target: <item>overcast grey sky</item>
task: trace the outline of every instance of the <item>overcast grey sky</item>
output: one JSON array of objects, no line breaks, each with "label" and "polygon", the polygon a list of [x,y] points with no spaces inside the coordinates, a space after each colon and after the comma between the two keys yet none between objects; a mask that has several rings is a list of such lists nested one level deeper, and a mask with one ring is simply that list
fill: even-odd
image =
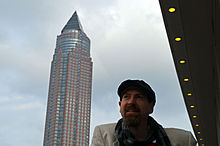
[{"label": "overcast grey sky", "polygon": [[81,22],[85,32],[91,40],[91,53],[94,65],[93,72],[93,84],[91,126],[91,136],[95,125],[112,122],[116,122],[120,117],[118,103],[118,97],[116,93],[117,88],[121,81],[128,78],[137,79],[143,79],[149,83],[155,91],[157,96],[157,101],[153,117],[165,127],[174,127],[181,128],[192,131],[177,78],[166,34],[158,1],[154,0],[64,0],[6,0],[0,0],[0,16],[1,20],[0,29],[0,110],[0,145],[5,146],[37,146],[42,145],[43,139],[49,79],[50,67],[56,43],[56,36],[60,34],[62,29],[74,12],[77,11]]}]

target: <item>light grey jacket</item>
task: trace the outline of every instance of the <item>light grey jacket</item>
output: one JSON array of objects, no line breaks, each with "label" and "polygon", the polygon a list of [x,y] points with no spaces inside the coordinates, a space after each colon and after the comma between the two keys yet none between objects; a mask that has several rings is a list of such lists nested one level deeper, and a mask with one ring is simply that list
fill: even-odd
[{"label": "light grey jacket", "polygon": [[[107,124],[96,126],[93,135],[92,142],[92,146],[119,146],[119,143],[117,139],[114,134],[116,123],[112,123],[114,124]],[[196,141],[191,133],[191,132],[179,129],[171,128],[164,128],[165,131],[167,135],[168,136],[172,146],[196,146]]]}]

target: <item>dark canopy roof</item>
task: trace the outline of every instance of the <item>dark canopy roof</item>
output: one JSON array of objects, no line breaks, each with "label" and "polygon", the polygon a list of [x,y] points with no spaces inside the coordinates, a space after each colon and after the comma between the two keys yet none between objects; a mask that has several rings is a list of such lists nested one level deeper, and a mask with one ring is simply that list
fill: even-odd
[{"label": "dark canopy roof", "polygon": [[169,41],[172,54],[184,99],[191,123],[199,145],[204,146],[220,146],[220,1],[218,0],[159,0]]}]

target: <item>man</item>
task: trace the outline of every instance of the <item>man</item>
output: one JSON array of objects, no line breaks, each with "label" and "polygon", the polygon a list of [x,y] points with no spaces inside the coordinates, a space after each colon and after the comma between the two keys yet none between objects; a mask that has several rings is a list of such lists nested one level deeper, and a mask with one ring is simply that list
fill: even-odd
[{"label": "man", "polygon": [[94,131],[92,142],[92,146],[195,146],[196,142],[194,138],[190,132],[183,130],[171,128],[164,128],[159,124],[150,116],[149,116],[153,111],[154,106],[156,101],[155,94],[149,85],[142,80],[127,80],[122,82],[118,88],[118,94],[120,98],[119,104],[120,108],[120,112],[122,117],[117,123],[101,125],[96,127]]}]

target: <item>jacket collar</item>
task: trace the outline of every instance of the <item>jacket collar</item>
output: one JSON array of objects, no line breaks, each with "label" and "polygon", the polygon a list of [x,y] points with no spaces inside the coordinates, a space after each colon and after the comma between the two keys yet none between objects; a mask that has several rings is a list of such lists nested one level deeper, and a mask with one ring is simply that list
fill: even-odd
[{"label": "jacket collar", "polygon": [[120,146],[119,143],[119,142],[115,135],[114,134],[113,142],[113,146]]}]

